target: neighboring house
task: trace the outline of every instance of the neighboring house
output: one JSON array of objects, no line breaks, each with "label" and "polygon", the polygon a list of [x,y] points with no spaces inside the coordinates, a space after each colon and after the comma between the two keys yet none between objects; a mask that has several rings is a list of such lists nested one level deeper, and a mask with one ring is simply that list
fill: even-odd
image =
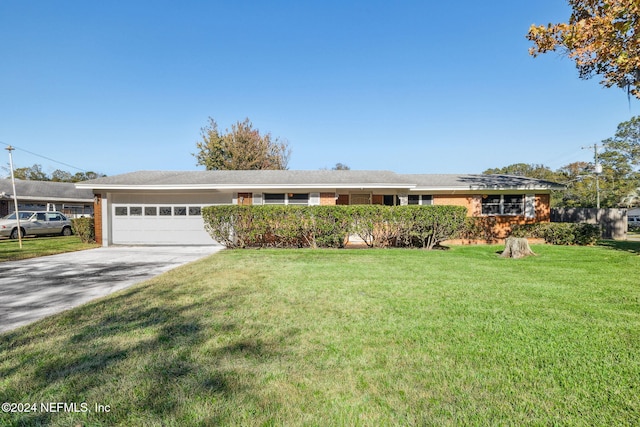
[{"label": "neighboring house", "polygon": [[106,246],[114,244],[186,244],[199,245],[212,243],[210,236],[205,232],[201,212],[203,206],[226,204],[256,205],[269,204],[300,205],[337,205],[360,204],[400,205],[414,204],[425,205],[458,205],[467,207],[469,216],[494,217],[500,232],[505,233],[513,223],[540,222],[550,221],[550,191],[565,188],[556,183],[524,177],[500,175],[458,175],[398,174],[388,171],[320,170],[316,171],[264,170],[260,171],[141,171],[76,183],[79,189],[92,190],[95,195],[95,212],[96,240]]},{"label": "neighboring house", "polygon": [[[46,211],[59,211],[71,217],[88,216],[93,214],[94,197],[91,189],[79,189],[72,183],[24,180],[16,179],[15,184],[19,210]],[[11,179],[0,179],[0,217],[14,212],[15,208],[12,183]]]},{"label": "neighboring house", "polygon": [[640,208],[635,208],[633,209],[629,209],[627,212],[627,222],[630,227],[632,227],[636,228],[640,227]]}]

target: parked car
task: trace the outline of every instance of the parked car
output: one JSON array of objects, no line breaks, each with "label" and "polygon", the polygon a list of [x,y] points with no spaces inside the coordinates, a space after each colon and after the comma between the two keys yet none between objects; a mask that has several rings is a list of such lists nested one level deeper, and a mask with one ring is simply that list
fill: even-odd
[{"label": "parked car", "polygon": [[[59,212],[55,211],[25,211],[19,212],[20,218],[20,228],[23,236],[28,235],[58,235],[68,236],[72,234],[72,229],[71,222],[66,216]],[[18,226],[15,212],[0,219],[0,236],[14,239],[18,239]]]}]

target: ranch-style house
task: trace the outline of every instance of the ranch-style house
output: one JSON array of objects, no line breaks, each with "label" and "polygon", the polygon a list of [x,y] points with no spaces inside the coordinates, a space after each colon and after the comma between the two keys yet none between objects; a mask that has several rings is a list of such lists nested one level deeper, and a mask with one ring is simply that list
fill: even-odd
[{"label": "ranch-style house", "polygon": [[94,195],[94,209],[97,241],[104,246],[115,245],[204,245],[215,244],[204,228],[201,211],[204,206],[224,204],[258,205],[267,204],[296,205],[339,205],[362,204],[398,205],[457,205],[466,207],[470,217],[494,216],[499,233],[505,234],[512,224],[521,223],[548,222],[550,215],[550,192],[564,187],[552,182],[519,176],[468,174],[400,174],[389,171],[324,170],[308,171],[282,170],[261,170],[257,171],[140,171],[76,183],[77,189],[90,189]]}]

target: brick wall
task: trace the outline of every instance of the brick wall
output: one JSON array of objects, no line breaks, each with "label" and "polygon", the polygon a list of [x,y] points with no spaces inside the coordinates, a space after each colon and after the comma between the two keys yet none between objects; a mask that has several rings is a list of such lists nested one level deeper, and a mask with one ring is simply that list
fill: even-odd
[{"label": "brick wall", "polygon": [[480,206],[479,196],[471,195],[433,195],[433,205],[442,205],[463,206],[467,208],[467,216],[474,216],[480,213]]},{"label": "brick wall", "polygon": [[102,206],[102,196],[97,193],[94,197],[94,219],[95,237],[96,243],[101,244],[103,243],[102,226],[103,217]]},{"label": "brick wall", "polygon": [[335,193],[320,193],[320,205],[326,206],[327,205],[336,205],[336,202]]}]

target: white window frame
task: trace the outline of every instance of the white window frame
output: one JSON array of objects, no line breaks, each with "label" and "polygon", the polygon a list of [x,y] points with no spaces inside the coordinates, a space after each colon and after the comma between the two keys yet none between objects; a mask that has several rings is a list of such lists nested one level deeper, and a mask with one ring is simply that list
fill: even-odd
[{"label": "white window frame", "polygon": [[[287,205],[306,206],[310,206],[312,199],[311,193],[301,193],[283,192],[285,193],[262,193],[261,198],[263,205]],[[306,203],[299,203],[298,200],[289,200],[289,194],[306,194],[307,198]],[[283,196],[283,203],[278,202],[276,203],[272,201],[267,201],[265,196],[270,195],[279,195],[282,194]]]},{"label": "white window frame", "polygon": [[[433,196],[429,194],[411,194],[407,196],[407,204],[410,205],[433,205]],[[418,202],[417,204],[413,204],[409,202],[409,198],[413,196],[417,196],[418,198]]]},{"label": "white window frame", "polygon": [[[490,205],[484,203],[485,198],[483,196],[481,203],[481,208],[482,216],[525,216],[527,213],[526,206],[527,196],[522,194],[505,194],[495,195],[486,196],[492,198],[496,198],[499,196],[500,199],[497,205],[494,203]],[[519,212],[514,213],[508,212],[504,212],[507,204],[505,201],[505,197],[517,197],[521,198],[520,207]],[[485,206],[498,206],[498,212],[494,213],[493,212],[485,213]]]},{"label": "white window frame", "polygon": [[[147,204],[134,203],[122,204],[118,203],[113,205],[113,215],[120,217],[150,218],[163,217],[171,217],[180,218],[202,216],[202,210],[203,206],[200,204]],[[175,208],[185,209],[185,215],[175,215]],[[169,215],[161,215],[160,212],[162,208],[169,209],[170,213]],[[198,208],[200,213],[201,214],[191,214],[191,208]],[[155,214],[147,214],[147,208],[155,208]],[[140,214],[132,214],[132,208],[140,209]],[[122,213],[118,213],[118,209],[126,209],[126,214]]]}]

